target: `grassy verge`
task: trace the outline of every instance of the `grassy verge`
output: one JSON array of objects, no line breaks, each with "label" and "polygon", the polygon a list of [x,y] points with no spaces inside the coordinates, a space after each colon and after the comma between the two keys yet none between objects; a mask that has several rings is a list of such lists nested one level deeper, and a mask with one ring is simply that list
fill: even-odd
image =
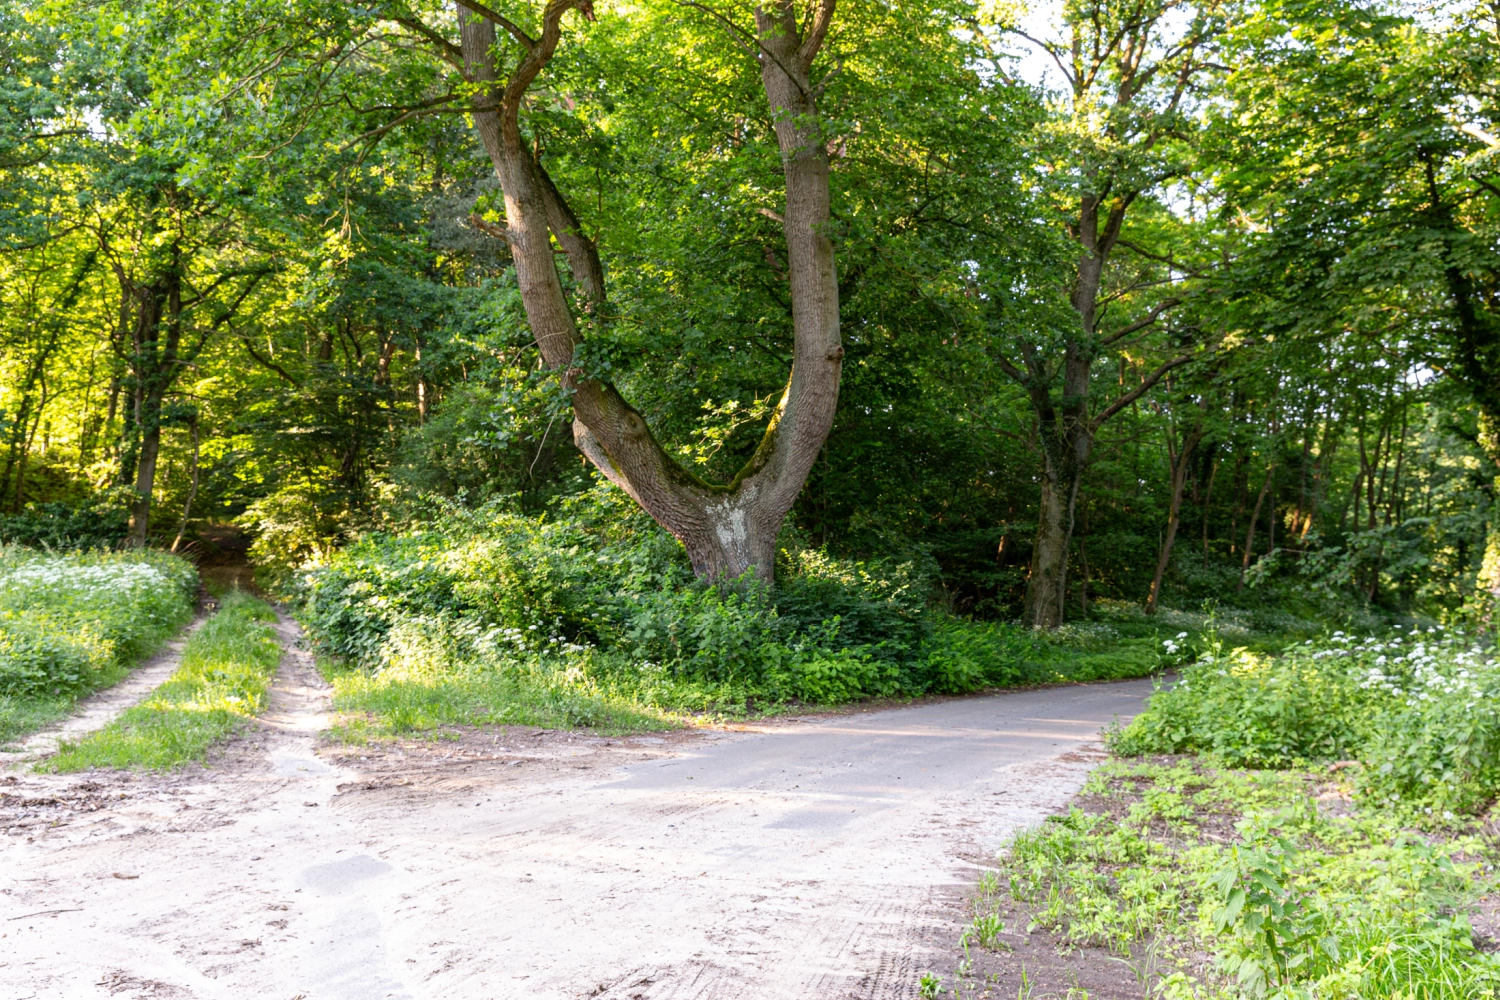
[{"label": "grassy verge", "polygon": [[69,713],[78,698],[120,681],[134,664],[154,651],[190,618],[198,579],[191,565],[178,558],[154,551],[58,554],[0,545],[0,748]]},{"label": "grassy verge", "polygon": [[1069,812],[1018,838],[978,887],[961,959],[943,984],[929,976],[927,996],[1119,995],[1110,985],[1134,980],[1143,998],[1241,1000],[1312,998],[1493,999],[1500,991],[1500,907],[1492,896],[1500,847],[1493,803],[1500,790],[1500,669],[1492,644],[1436,628],[1362,637],[1338,633],[1267,656],[1206,636],[1178,684],[1154,695],[1145,712],[1109,740],[1118,758],[1095,773]]},{"label": "grassy verge", "polygon": [[[763,642],[750,649],[731,647],[718,663],[703,655],[694,667],[625,650],[605,648],[534,629],[490,627],[466,617],[392,617],[378,652],[363,662],[327,655],[319,666],[334,688],[334,707],[347,715],[335,731],[348,739],[439,731],[449,725],[521,724],[563,728],[586,727],[615,732],[658,729],[693,721],[770,716],[875,697],[904,700],[930,693],[954,694],[1037,684],[1099,681],[1146,676],[1179,661],[1190,640],[1160,637],[1164,623],[1123,604],[1107,609],[1113,618],[1071,625],[1055,634],[1035,633],[1010,624],[937,617],[913,659],[918,665],[895,663],[868,648],[830,649],[794,640],[791,644]],[[1238,630],[1259,649],[1281,648],[1307,633],[1278,634]],[[1209,616],[1170,612],[1181,623],[1203,630]],[[315,619],[309,625],[315,640],[327,638],[327,627]],[[725,670],[723,660],[739,656],[743,670]],[[912,683],[914,672],[929,680]]]},{"label": "grassy verge", "polygon": [[929,996],[1123,996],[1102,984],[1134,984],[1133,995],[1174,999],[1250,1000],[1254,998],[1492,998],[1500,984],[1500,960],[1472,930],[1467,911],[1492,885],[1493,845],[1474,828],[1422,834],[1389,814],[1353,807],[1347,782],[1325,771],[1259,771],[1215,768],[1199,759],[1113,761],[1096,772],[1072,808],[1012,843],[998,870],[981,881],[964,941],[965,959],[941,987],[929,979]]},{"label": "grassy verge", "polygon": [[349,732],[419,732],[450,724],[504,722],[637,728],[676,719],[756,716],[870,699],[901,700],[1037,684],[1135,678],[1181,663],[1191,639],[1213,625],[1227,639],[1264,653],[1324,630],[1318,622],[1263,611],[1185,612],[1166,609],[1154,615],[1125,602],[1094,601],[1087,621],[1044,634],[1015,623],[975,620],[950,614],[930,601],[937,591],[930,567],[915,562],[847,560],[807,546],[788,533],[777,555],[774,588],[749,578],[717,587],[697,581],[680,545],[617,490],[603,486],[562,502],[542,517],[522,513],[501,499],[471,510],[439,500],[429,519],[400,534],[370,533],[320,565],[279,576],[335,684],[338,708],[363,718]]},{"label": "grassy verge", "polygon": [[528,725],[549,728],[588,728],[610,734],[667,729],[681,723],[668,713],[645,710],[627,700],[573,691],[568,684],[552,684],[508,673],[473,670],[442,676],[414,676],[409,672],[374,675],[355,669],[340,669],[324,663],[323,672],[334,688],[333,707],[343,715],[330,731],[335,738],[354,743],[416,733],[437,734],[446,726],[498,725]]},{"label": "grassy verge", "polygon": [[220,611],[195,632],[185,647],[180,668],[141,703],[129,709],[107,727],[75,743],[64,744],[60,752],[40,765],[46,770],[65,772],[95,767],[169,769],[203,757],[210,745],[228,735],[245,719],[262,711],[282,652],[271,624],[276,619],[268,604],[238,590],[226,593]]}]

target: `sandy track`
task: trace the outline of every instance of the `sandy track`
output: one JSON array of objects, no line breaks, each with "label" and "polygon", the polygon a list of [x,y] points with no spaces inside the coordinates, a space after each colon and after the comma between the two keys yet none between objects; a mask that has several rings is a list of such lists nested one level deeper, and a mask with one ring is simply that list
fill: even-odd
[{"label": "sandy track", "polygon": [[60,722],[32,734],[10,751],[0,750],[0,768],[29,762],[56,752],[63,740],[75,741],[106,726],[125,710],[135,705],[176,671],[188,638],[208,619],[210,612],[200,609],[187,627],[155,654],[133,669],[121,682],[79,701],[72,714]]},{"label": "sandy track", "polygon": [[14,775],[0,780],[0,913],[0,997],[449,998],[905,998],[925,968],[926,940],[948,940],[955,892],[1008,835],[1065,803],[1098,755],[1094,740],[1102,723],[1134,713],[1150,686],[1142,682],[1053,689],[808,720],[752,731],[714,731],[609,739],[519,729],[478,731],[457,742],[352,750],[316,747],[325,701],[306,653],[285,657],[267,726],[233,745],[212,767],[167,777]]}]

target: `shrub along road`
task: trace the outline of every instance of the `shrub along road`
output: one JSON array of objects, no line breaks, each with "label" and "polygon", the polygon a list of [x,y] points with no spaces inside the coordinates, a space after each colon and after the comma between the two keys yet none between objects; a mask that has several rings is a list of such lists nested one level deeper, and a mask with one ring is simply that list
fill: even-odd
[{"label": "shrub along road", "polygon": [[1046,689],[799,720],[756,729],[683,732],[616,738],[518,728],[473,730],[452,741],[338,748],[319,744],[327,697],[306,653],[285,656],[265,725],[232,743],[205,767],[158,776],[103,772],[69,776],[16,774],[0,779],[0,927],[0,994],[9,995],[358,998],[407,997],[904,997],[912,995],[931,947],[951,944],[961,894],[1004,837],[1065,804],[1099,754],[1092,746],[1102,724],[1137,711],[1150,686],[1142,681]]}]

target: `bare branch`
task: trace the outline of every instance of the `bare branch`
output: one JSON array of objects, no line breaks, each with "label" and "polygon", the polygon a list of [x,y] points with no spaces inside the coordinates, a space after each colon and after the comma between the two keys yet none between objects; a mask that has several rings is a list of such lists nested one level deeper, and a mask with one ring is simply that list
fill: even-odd
[{"label": "bare branch", "polygon": [[427,25],[413,18],[391,17],[392,21],[420,35],[430,42],[444,60],[462,72],[462,56],[460,48],[438,32]]},{"label": "bare branch", "polygon": [[248,337],[239,331],[234,331],[235,335],[241,342],[252,359],[264,367],[276,373],[289,382],[295,387],[301,384],[283,368],[274,362],[258,353]]},{"label": "bare branch", "polygon": [[1067,81],[1076,88],[1077,80],[1075,76],[1064,63],[1060,55],[1053,46],[1017,29],[1010,29],[1012,33],[1043,49],[1048,55],[1052,57]]},{"label": "bare branch", "polygon": [[1101,346],[1108,346],[1113,344],[1135,332],[1155,324],[1164,313],[1180,304],[1184,300],[1174,297],[1164,300],[1148,312],[1145,317],[1120,329],[1101,339]]}]

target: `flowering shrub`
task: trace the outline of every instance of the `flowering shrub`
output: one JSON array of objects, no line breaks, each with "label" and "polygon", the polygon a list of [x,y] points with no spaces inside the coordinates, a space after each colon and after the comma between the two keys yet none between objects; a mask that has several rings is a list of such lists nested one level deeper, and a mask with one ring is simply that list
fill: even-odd
[{"label": "flowering shrub", "polygon": [[112,670],[132,661],[184,623],[189,616],[197,581],[195,570],[182,559],[155,552],[49,554],[12,546],[0,548],[0,696],[73,696],[108,682]]},{"label": "flowering shrub", "polygon": [[1460,630],[1435,627],[1361,637],[1337,631],[1322,641],[1309,640],[1273,658],[1238,649],[1226,653],[1213,637],[1203,644],[1195,661],[1183,667],[1179,683],[1156,691],[1145,712],[1113,737],[1113,748],[1122,754],[1207,752],[1234,766],[1287,767],[1348,759],[1358,762],[1354,781],[1362,798],[1439,819],[1478,809],[1500,790],[1500,668],[1493,645]]}]

